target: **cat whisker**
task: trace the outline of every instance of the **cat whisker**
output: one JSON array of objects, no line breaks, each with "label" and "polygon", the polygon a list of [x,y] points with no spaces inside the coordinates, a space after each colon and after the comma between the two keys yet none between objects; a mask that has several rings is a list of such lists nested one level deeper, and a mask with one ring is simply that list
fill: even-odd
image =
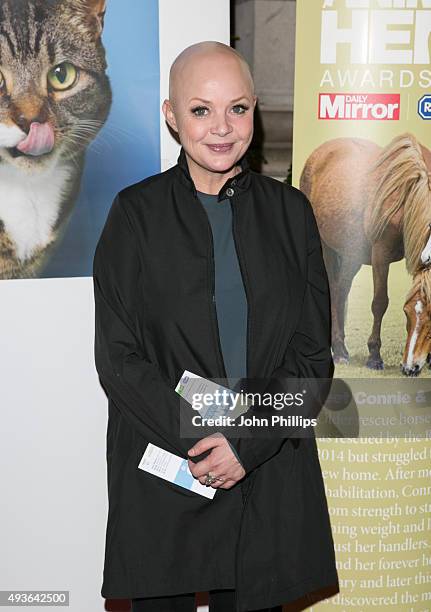
[{"label": "cat whisker", "polygon": [[91,119],[81,119],[76,121],[74,125],[84,125],[102,127],[104,124],[104,122],[99,120]]},{"label": "cat whisker", "polygon": [[71,130],[67,132],[64,136],[65,137],[76,138],[80,139],[89,143],[94,140],[97,135],[94,131],[90,130],[85,130],[77,129],[75,130]]},{"label": "cat whisker", "polygon": [[98,146],[98,144],[103,145],[99,148],[101,149],[100,153],[103,149],[103,148],[107,148],[112,149],[112,144],[107,141],[100,135],[99,135],[94,139],[89,142],[89,138],[86,136],[82,136],[78,134],[74,134],[73,137],[84,140],[84,141],[88,142],[88,146],[95,150],[97,150]]},{"label": "cat whisker", "polygon": [[[62,131],[66,130],[73,133],[92,134],[98,133],[98,139],[103,140],[106,135],[109,139],[114,140],[115,144],[126,141],[137,140],[143,143],[147,141],[145,135],[128,130],[121,127],[112,122],[109,122],[105,124],[97,120],[86,119],[88,120],[80,120],[73,126],[63,129]],[[101,126],[103,126],[103,130],[98,131]]]},{"label": "cat whisker", "polygon": [[137,132],[133,132],[129,130],[126,130],[118,126],[111,122],[106,124],[104,128],[104,132],[116,131],[121,135],[134,140],[139,139],[145,142],[146,138],[144,135]]},{"label": "cat whisker", "polygon": [[85,128],[76,128],[71,130],[67,133],[76,134],[81,134],[79,133],[90,135],[91,137],[95,137],[97,134],[97,130]]},{"label": "cat whisker", "polygon": [[[88,139],[87,138],[83,138],[76,135],[74,136],[68,135],[64,137],[64,142],[79,146],[81,149],[84,148],[82,142],[80,142],[80,139],[84,141],[84,145],[88,143]],[[90,143],[89,147],[93,148],[95,152],[99,154],[102,153],[102,150],[98,149],[97,146],[93,145],[93,143]]]},{"label": "cat whisker", "polygon": [[[116,135],[110,133],[105,130],[98,132],[96,137],[99,141],[105,144],[110,148],[111,148],[115,145],[124,141],[124,139]],[[81,130],[84,134],[86,133],[90,133],[90,130],[86,130],[82,128],[80,128],[73,133],[79,133]],[[110,142],[110,139],[115,141],[114,143]]]},{"label": "cat whisker", "polygon": [[73,126],[67,126],[59,127],[55,128],[55,131],[60,134],[79,133],[79,132],[86,133],[93,135],[97,134],[99,130],[97,126],[87,126],[78,124]]}]

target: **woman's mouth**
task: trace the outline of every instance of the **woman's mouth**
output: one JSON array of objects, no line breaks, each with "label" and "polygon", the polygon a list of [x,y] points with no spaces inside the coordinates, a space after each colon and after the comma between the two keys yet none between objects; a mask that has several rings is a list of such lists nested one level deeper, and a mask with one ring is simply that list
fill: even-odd
[{"label": "woman's mouth", "polygon": [[232,150],[234,143],[224,143],[222,144],[207,144],[208,148],[212,151],[216,153],[224,153],[229,152]]}]

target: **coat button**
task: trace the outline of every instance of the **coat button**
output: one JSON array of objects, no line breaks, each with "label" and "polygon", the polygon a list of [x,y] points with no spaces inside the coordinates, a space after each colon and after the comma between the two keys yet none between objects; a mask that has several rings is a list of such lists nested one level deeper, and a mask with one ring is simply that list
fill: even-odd
[{"label": "coat button", "polygon": [[230,187],[228,189],[227,187],[226,194],[228,197],[232,197],[233,196],[235,192],[233,191],[235,190]]}]

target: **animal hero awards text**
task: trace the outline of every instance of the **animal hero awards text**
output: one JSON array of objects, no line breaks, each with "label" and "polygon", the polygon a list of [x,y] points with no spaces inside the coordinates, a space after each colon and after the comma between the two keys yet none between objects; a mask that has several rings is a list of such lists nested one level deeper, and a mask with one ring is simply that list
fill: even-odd
[{"label": "animal hero awards text", "polygon": [[[328,66],[321,73],[320,88],[351,89],[347,92],[320,93],[318,99],[318,118],[325,120],[400,120],[401,93],[388,93],[387,90],[406,90],[414,86],[431,92],[431,71],[429,67],[431,62],[429,42],[431,31],[431,0],[324,0],[321,13],[320,64]],[[418,116],[425,120],[431,118],[431,95],[424,95],[412,105],[408,99],[405,112],[417,110]],[[379,88],[385,92],[378,93]]]}]

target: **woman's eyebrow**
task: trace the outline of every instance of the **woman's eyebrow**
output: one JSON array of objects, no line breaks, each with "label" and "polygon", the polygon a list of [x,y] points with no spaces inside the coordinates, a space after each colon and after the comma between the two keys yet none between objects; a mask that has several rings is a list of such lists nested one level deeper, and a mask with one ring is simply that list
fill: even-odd
[{"label": "woman's eyebrow", "polygon": [[[198,97],[194,97],[190,99],[190,102],[194,100],[198,100],[206,104],[211,104],[212,102],[208,100],[203,99]],[[239,101],[243,99],[247,99],[247,96],[245,95],[241,96],[240,97],[230,101],[231,104]]]}]

